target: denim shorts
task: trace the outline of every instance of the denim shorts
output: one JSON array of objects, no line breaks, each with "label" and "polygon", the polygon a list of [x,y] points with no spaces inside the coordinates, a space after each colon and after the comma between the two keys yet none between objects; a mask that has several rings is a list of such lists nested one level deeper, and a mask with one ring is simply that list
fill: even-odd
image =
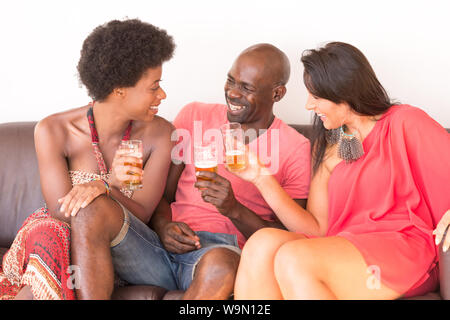
[{"label": "denim shorts", "polygon": [[218,247],[230,249],[240,255],[241,251],[237,243],[237,236],[229,234],[200,231],[196,232],[200,240],[202,248],[182,254],[171,253],[165,249],[160,241],[159,236],[151,229],[122,206],[124,210],[124,224],[120,232],[111,244],[111,251],[115,273],[122,279],[133,285],[154,285],[162,287],[168,290],[186,290],[190,285],[192,281],[196,266],[204,254],[210,250]]}]

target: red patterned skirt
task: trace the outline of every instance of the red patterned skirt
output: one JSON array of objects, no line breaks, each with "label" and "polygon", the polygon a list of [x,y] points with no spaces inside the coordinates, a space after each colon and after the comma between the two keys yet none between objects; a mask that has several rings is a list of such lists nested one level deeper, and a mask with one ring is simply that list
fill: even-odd
[{"label": "red patterned skirt", "polygon": [[0,268],[0,300],[14,299],[21,288],[27,285],[31,287],[31,291],[35,299],[44,300],[53,300],[57,299],[72,300],[76,299],[73,277],[73,271],[70,265],[70,228],[68,224],[50,217],[45,206],[27,218],[18,233],[10,249],[3,258],[3,262]]}]

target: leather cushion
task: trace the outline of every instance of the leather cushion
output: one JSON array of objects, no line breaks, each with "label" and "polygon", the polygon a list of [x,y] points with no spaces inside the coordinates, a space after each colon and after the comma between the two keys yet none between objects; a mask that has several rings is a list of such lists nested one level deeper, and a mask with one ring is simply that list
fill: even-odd
[{"label": "leather cushion", "polygon": [[9,249],[7,248],[0,247],[0,268],[2,265],[3,257]]},{"label": "leather cushion", "polygon": [[17,232],[26,218],[33,212],[44,205],[44,201],[41,192],[39,175],[36,155],[34,145],[34,129],[36,122],[18,122],[14,123],[6,123],[0,124],[0,223],[0,247],[9,247],[11,244]]},{"label": "leather cushion", "polygon": [[[449,300],[450,300],[450,249],[445,252],[445,254],[442,250],[443,240],[440,245],[439,252],[439,269],[440,273],[439,277],[440,281],[440,293],[442,297],[442,299]],[[450,227],[449,227],[444,235],[444,236],[450,232]]]}]

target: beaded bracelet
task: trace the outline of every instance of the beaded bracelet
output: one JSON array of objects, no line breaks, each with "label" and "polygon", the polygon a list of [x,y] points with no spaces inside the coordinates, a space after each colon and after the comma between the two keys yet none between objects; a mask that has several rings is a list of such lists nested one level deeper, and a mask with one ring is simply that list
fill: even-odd
[{"label": "beaded bracelet", "polygon": [[106,195],[109,196],[110,194],[110,187],[108,183],[103,179],[99,179],[104,183],[106,190]]},{"label": "beaded bracelet", "polygon": [[107,180],[105,180],[101,178],[94,178],[90,179],[91,183],[93,181],[102,181],[105,187],[106,191],[106,195],[108,196],[110,195],[110,191],[111,189],[109,185],[106,181]]}]

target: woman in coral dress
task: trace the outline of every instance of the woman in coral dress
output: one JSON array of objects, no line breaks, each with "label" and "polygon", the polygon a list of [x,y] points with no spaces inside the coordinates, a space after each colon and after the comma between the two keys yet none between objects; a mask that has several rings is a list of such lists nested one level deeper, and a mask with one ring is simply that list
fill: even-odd
[{"label": "woman in coral dress", "polygon": [[433,231],[450,205],[449,189],[450,173],[450,136],[443,127],[421,110],[412,106],[392,103],[365,57],[357,48],[345,43],[334,42],[316,50],[307,50],[302,57],[304,68],[304,82],[309,94],[306,108],[315,112],[314,131],[312,140],[313,174],[307,211],[296,205],[257,161],[254,155],[250,155],[248,168],[237,175],[254,183],[288,230],[264,229],[255,233],[244,247],[235,287],[235,298],[241,299],[390,299],[420,295],[436,289],[438,282],[438,253],[433,236]]}]

